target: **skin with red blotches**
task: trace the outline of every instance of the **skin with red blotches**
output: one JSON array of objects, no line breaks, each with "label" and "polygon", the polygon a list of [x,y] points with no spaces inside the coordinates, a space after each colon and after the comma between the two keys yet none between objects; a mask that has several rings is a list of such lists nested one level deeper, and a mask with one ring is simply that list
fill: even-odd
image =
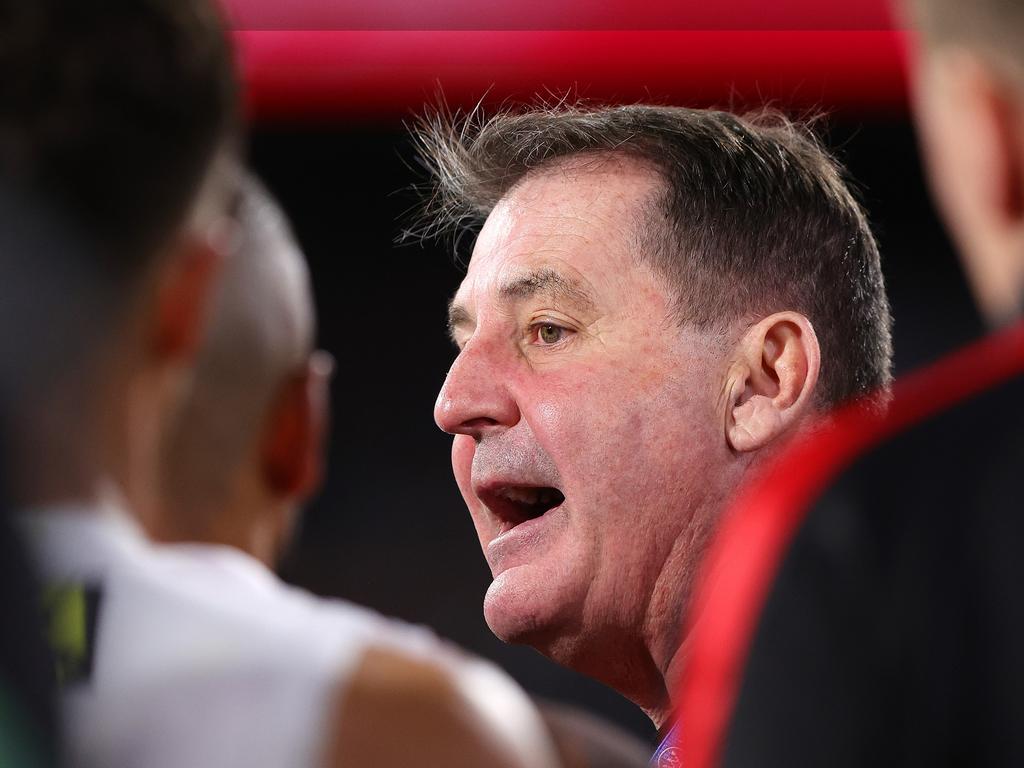
[{"label": "skin with red blotches", "polygon": [[[723,435],[721,399],[728,362],[712,337],[681,327],[672,313],[672,298],[662,279],[636,257],[638,209],[658,190],[656,176],[644,167],[626,161],[573,167],[529,177],[497,206],[481,231],[467,274],[452,303],[452,333],[460,352],[437,399],[435,418],[441,428],[455,434],[452,453],[454,471],[494,577],[483,606],[490,629],[507,641],[529,643],[558,661],[607,682],[651,712],[666,705],[664,675],[678,640],[678,623],[694,564],[731,473],[739,470]],[[510,497],[526,498],[536,488],[556,488],[565,500],[539,517],[523,520]]]}]

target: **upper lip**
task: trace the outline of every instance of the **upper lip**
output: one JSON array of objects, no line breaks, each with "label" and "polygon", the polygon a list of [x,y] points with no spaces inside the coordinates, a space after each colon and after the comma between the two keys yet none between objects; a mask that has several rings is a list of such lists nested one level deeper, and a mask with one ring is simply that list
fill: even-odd
[{"label": "upper lip", "polygon": [[523,522],[540,516],[564,501],[564,495],[557,487],[531,482],[508,480],[501,480],[480,484],[474,490],[478,498],[499,521],[503,530],[508,530]]}]

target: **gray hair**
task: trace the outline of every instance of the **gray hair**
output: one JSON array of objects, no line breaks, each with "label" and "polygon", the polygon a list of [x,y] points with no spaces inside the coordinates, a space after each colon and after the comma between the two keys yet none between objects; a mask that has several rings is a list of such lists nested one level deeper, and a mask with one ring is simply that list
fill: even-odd
[{"label": "gray hair", "polygon": [[476,111],[462,117],[440,109],[424,115],[413,130],[419,154],[433,181],[421,224],[412,234],[425,237],[476,231],[497,203],[527,175],[545,170],[561,159],[579,156],[619,156],[635,159],[652,169],[663,183],[659,196],[642,212],[641,253],[674,291],[679,320],[699,328],[721,328],[785,309],[800,311],[813,322],[823,351],[818,403],[828,406],[887,388],[891,381],[891,320],[876,244],[865,214],[845,183],[842,170],[805,127],[769,112],[741,117],[728,112],[645,105],[605,107],[562,104],[501,111],[489,117]]}]

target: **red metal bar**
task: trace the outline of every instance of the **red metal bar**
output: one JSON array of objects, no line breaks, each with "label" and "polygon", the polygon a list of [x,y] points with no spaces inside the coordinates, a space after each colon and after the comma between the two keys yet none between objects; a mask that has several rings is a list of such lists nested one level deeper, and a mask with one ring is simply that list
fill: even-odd
[{"label": "red metal bar", "polygon": [[237,29],[400,30],[820,30],[877,30],[894,28],[888,0],[857,0],[853,2],[823,2],[819,0],[725,0],[714,2],[703,0],[600,0],[489,0],[433,0],[424,3],[411,0],[305,0],[223,0],[230,23]]},{"label": "red metal bar", "polygon": [[906,104],[906,33],[898,30],[809,31],[584,31],[475,31],[243,30],[234,33],[247,90],[247,104],[253,118],[267,120],[391,119],[405,116],[436,95],[439,85],[451,105],[470,105],[487,94],[487,102],[528,98],[539,92],[572,92],[600,101],[651,101],[699,106],[720,105],[740,107],[771,102],[787,108],[821,108],[828,111],[903,112]]}]

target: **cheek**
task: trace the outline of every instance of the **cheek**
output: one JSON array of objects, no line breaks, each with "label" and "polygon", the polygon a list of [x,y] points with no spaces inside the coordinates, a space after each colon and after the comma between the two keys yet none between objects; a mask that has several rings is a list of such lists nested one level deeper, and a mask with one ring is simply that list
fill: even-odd
[{"label": "cheek", "polygon": [[716,437],[714,413],[693,391],[708,384],[703,381],[673,381],[656,371],[621,368],[614,371],[593,371],[575,381],[575,386],[537,405],[535,412],[537,438],[556,463],[578,514],[594,524],[604,515],[609,515],[621,526],[624,515],[641,525],[661,518],[668,496],[692,496],[710,459]]},{"label": "cheek", "polygon": [[549,396],[534,407],[534,430],[540,443],[555,459],[566,480],[576,474],[608,476],[620,480],[632,454],[651,439],[652,427],[660,424],[671,407],[664,391],[659,391],[658,382],[649,372],[624,369],[604,370],[594,368],[581,372],[567,386],[551,387]]}]

